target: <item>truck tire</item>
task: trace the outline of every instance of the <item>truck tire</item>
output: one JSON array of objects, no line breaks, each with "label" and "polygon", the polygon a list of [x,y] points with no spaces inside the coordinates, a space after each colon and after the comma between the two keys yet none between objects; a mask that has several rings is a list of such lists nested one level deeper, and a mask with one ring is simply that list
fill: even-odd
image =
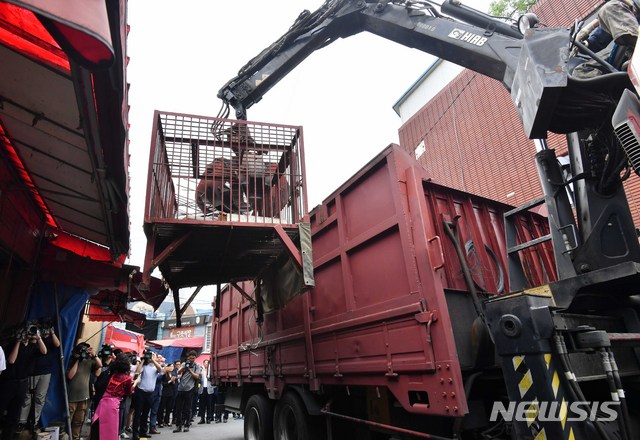
[{"label": "truck tire", "polygon": [[275,407],[273,423],[274,423],[274,436],[275,440],[319,440],[323,438],[323,431],[322,418],[318,416],[314,417],[309,416],[302,400],[295,392],[288,392],[279,400]]},{"label": "truck tire", "polygon": [[273,404],[268,398],[262,395],[257,394],[250,397],[246,405],[244,413],[244,440],[273,440]]}]

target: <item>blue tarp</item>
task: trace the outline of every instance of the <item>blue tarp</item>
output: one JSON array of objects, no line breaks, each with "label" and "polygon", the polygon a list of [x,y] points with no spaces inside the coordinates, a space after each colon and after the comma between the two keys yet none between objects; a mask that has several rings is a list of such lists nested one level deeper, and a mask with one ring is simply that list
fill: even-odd
[{"label": "blue tarp", "polygon": [[183,347],[165,347],[161,349],[157,349],[152,347],[150,347],[151,350],[159,354],[165,358],[167,363],[171,363],[180,360],[182,353],[184,349]]},{"label": "blue tarp", "polygon": [[[55,322],[56,333],[60,339],[63,350],[66,370],[74,344],[81,313],[89,297],[89,293],[84,289],[46,283],[35,284],[33,290],[28,315],[28,319],[51,317],[55,320],[56,314],[55,296],[57,291],[58,301],[60,309],[60,329]],[[41,422],[44,427],[53,422],[66,420],[63,385],[59,359],[57,357],[52,366],[52,375],[47,397],[41,416]]]}]

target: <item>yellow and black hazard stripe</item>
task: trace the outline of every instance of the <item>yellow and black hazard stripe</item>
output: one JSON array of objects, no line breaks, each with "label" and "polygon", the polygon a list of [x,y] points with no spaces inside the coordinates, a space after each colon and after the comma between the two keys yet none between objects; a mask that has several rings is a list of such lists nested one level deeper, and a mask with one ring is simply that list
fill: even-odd
[{"label": "yellow and black hazard stripe", "polygon": [[526,401],[530,403],[526,411],[526,422],[535,440],[545,440],[547,439],[544,427],[541,426],[538,419],[539,413],[539,401],[533,388],[534,383],[532,371],[529,369],[524,355],[517,355],[512,358],[512,362],[514,370],[518,379],[517,384],[519,393],[520,401]]},{"label": "yellow and black hazard stripe", "polygon": [[569,440],[575,440],[573,428],[570,424],[567,424],[568,410],[568,404],[561,390],[560,376],[552,361],[552,354],[548,353],[543,355],[544,357],[547,370],[551,379],[551,387],[555,399],[560,402],[560,409],[559,416],[563,433],[567,436],[563,437]]},{"label": "yellow and black hazard stripe", "polygon": [[[527,426],[534,440],[554,440],[560,436],[563,440],[576,440],[572,424],[568,422],[568,404],[563,391],[560,375],[554,364],[552,354],[546,352],[545,354],[523,355],[512,356],[511,361],[517,385],[518,398],[520,402],[530,402],[526,412]],[[545,408],[547,417],[540,417],[540,404],[543,400],[549,406],[555,401],[558,409],[554,409],[550,412],[557,414],[558,418],[554,420],[549,418],[549,407]],[[540,366],[542,359],[543,363],[542,368],[530,368],[530,366],[536,365]]]}]

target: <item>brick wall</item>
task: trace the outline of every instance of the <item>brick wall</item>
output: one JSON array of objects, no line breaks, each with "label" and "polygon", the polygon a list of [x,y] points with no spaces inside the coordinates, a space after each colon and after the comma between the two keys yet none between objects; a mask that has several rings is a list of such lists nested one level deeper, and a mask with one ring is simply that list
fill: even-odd
[{"label": "brick wall", "polygon": [[[499,82],[466,69],[399,129],[400,145],[412,154],[420,142],[424,139],[426,150],[419,160],[436,182],[458,189],[514,205],[526,203],[542,195],[534,162],[535,146],[524,134],[521,124],[508,93]],[[576,18],[586,17],[600,5],[599,0],[541,0],[532,9],[546,26],[570,26]],[[640,179],[633,174],[625,186],[636,225],[640,223]],[[564,136],[550,135],[548,142],[550,147],[556,149],[558,155],[567,154]]]}]

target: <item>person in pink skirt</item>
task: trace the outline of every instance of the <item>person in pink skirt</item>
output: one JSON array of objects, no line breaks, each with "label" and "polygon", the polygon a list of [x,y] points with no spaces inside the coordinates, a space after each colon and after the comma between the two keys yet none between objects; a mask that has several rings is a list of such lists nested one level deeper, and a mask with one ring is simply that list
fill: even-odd
[{"label": "person in pink skirt", "polygon": [[128,355],[124,353],[120,353],[110,367],[110,371],[102,374],[110,374],[110,378],[105,391],[97,406],[92,422],[90,437],[91,440],[119,440],[119,435],[118,429],[119,421],[119,407],[123,398],[133,393],[133,391],[140,379],[133,380],[130,374],[130,360]]}]

